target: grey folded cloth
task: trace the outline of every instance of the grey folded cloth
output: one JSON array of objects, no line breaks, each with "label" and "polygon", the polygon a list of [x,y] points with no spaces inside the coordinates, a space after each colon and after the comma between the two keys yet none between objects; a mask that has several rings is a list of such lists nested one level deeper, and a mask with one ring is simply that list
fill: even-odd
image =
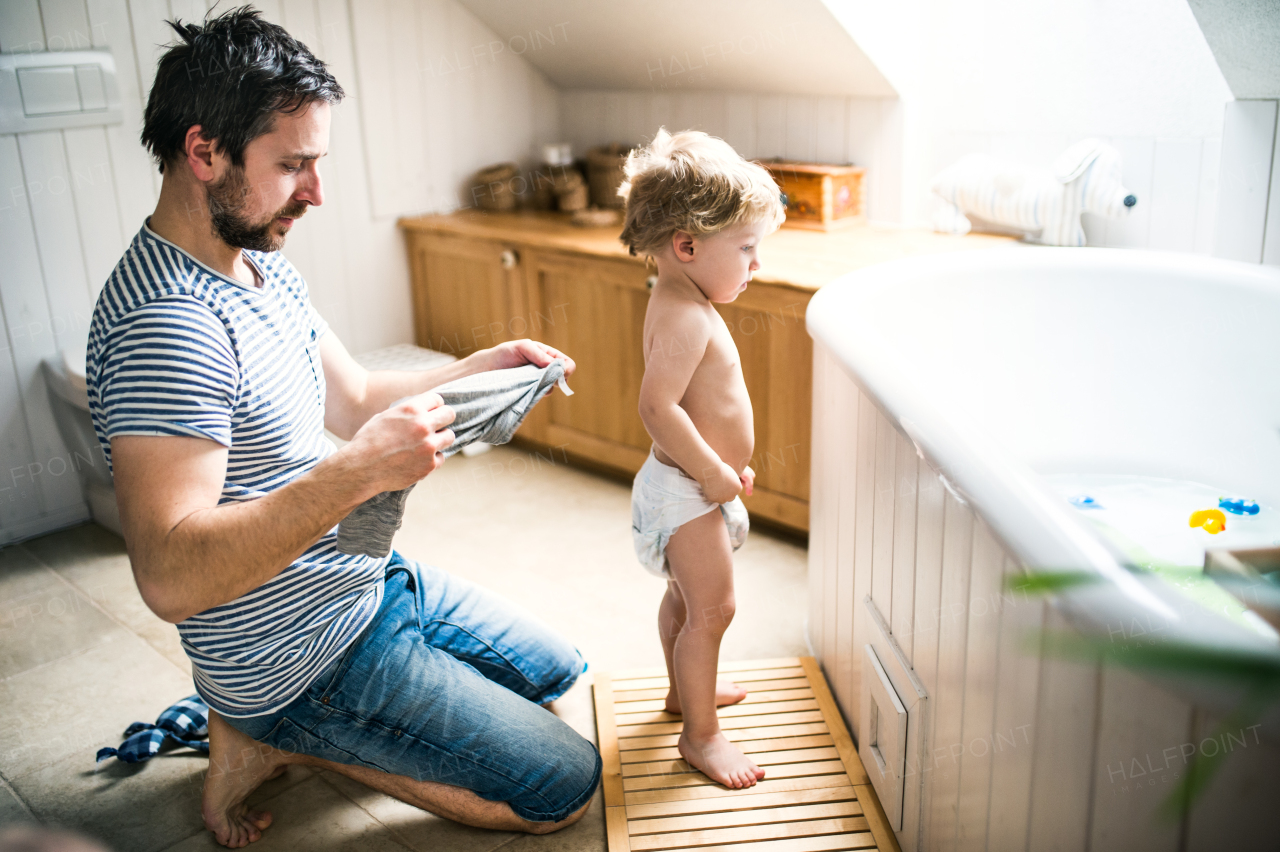
[{"label": "grey folded cloth", "polygon": [[[565,361],[557,359],[545,368],[530,365],[475,374],[433,389],[456,414],[450,428],[455,432],[455,442],[440,452],[447,458],[476,440],[496,445],[508,442],[534,405],[558,385],[566,395],[573,395],[565,380]],[[344,554],[383,557],[390,552],[392,539],[401,524],[408,495],[414,486],[398,491],[381,493],[359,505],[338,526],[337,549]]]}]

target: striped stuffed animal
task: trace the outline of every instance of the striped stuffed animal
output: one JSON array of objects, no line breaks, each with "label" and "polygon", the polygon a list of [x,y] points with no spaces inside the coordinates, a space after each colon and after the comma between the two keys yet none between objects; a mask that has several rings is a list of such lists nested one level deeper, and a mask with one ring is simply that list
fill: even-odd
[{"label": "striped stuffed animal", "polygon": [[1022,232],[1025,239],[1047,245],[1064,246],[1085,246],[1085,235],[1079,221],[1082,211],[1113,218],[1128,215],[1138,200],[1121,184],[1121,163],[1116,149],[1096,139],[1085,139],[1068,148],[1057,160],[1049,173],[980,154],[966,156],[944,170],[933,180],[935,231],[964,235],[972,229]]}]

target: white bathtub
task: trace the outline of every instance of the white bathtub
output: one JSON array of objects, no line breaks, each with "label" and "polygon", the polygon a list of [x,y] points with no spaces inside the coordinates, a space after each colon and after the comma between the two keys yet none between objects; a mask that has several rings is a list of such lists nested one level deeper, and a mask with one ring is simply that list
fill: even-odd
[{"label": "white bathtub", "polygon": [[[1125,761],[1206,733],[1238,701],[1238,691],[1191,678],[1164,679],[1160,688],[1113,667],[1083,666],[1020,650],[1008,636],[1071,626],[1116,641],[1145,642],[1144,634],[1280,656],[1280,637],[1255,617],[1224,614],[1159,579],[1138,579],[1063,491],[1071,477],[1103,487],[1114,476],[1190,482],[1258,501],[1267,520],[1280,508],[1280,270],[1182,255],[1120,250],[1018,247],[904,260],[858,271],[822,289],[808,306],[807,323],[815,342],[810,639],[857,734],[866,732],[869,682],[886,675],[904,704],[907,778],[888,773],[882,795],[896,809],[903,848],[933,848],[942,836],[982,838],[973,848],[1212,848],[1224,808],[1233,812],[1278,784],[1255,760],[1278,757],[1262,738],[1252,753],[1233,759],[1186,824],[1154,826],[1155,793],[1140,801],[1118,792],[1132,767]],[[1006,578],[1026,570],[1084,570],[1102,578],[1043,607],[999,605]],[[975,755],[966,744],[1026,721],[1023,752]],[[1222,542],[1265,544],[1278,527],[1230,516]],[[1191,549],[1220,542],[1172,511],[1168,535]],[[929,759],[948,739],[965,745],[952,773]],[[988,787],[979,795],[960,781],[966,769]],[[1046,774],[1045,761],[1057,761],[1057,776]],[[1237,831],[1256,824],[1236,816]]]}]

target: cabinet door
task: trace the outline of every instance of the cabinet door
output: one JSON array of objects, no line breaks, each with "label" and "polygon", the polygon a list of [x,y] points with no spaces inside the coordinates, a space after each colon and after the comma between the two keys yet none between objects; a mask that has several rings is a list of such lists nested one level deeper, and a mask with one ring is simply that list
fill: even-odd
[{"label": "cabinet door", "polygon": [[413,268],[413,290],[415,313],[415,334],[418,345],[463,357],[507,340],[527,336],[528,322],[518,254],[515,248],[498,241],[428,233],[412,233],[410,237]]},{"label": "cabinet door", "polygon": [[578,367],[571,381],[576,396],[569,398],[555,392],[534,410],[530,418],[545,442],[573,454],[632,474],[640,469],[652,445],[637,410],[643,372],[643,323],[648,300],[647,271],[640,263],[573,256],[551,252],[530,252],[525,268],[531,314],[530,335],[574,357]]},{"label": "cabinet door", "polygon": [[795,529],[808,530],[812,365],[812,342],[805,329],[804,318],[811,293],[773,285],[754,283],[732,303],[715,306],[727,323],[740,354],[743,372],[754,410],[755,446],[751,465],[756,474],[754,496],[742,498],[750,512]]}]

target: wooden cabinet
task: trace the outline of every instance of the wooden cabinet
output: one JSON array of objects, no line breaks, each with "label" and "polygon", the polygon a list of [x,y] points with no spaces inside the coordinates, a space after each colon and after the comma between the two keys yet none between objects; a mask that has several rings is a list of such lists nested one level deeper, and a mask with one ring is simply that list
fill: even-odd
[{"label": "wooden cabinet", "polygon": [[750,465],[756,473],[754,494],[743,499],[751,513],[794,529],[807,531],[810,460],[812,343],[803,323],[811,293],[774,285],[754,283],[731,304],[715,306],[727,324],[737,346],[754,413],[755,448]]},{"label": "wooden cabinet", "polygon": [[[411,259],[417,344],[462,356],[507,340],[531,336],[570,354],[577,363],[571,399],[555,393],[534,409],[517,434],[520,440],[561,450],[570,458],[630,475],[639,469],[652,445],[637,412],[643,371],[642,335],[651,272],[616,241],[618,228],[573,228],[562,215],[539,213],[463,213],[401,220]],[[734,303],[717,306],[736,342],[755,415],[755,494],[743,499],[754,518],[807,533],[813,348],[803,322],[811,293],[843,273],[878,261],[914,254],[1008,243],[1005,238],[948,236],[905,230],[861,226],[838,233],[778,231],[761,246],[765,269]]]},{"label": "wooden cabinet", "polygon": [[501,241],[432,233],[414,235],[410,250],[413,281],[414,324],[416,344],[462,357],[505,341],[528,336],[529,313],[517,246]]},{"label": "wooden cabinet", "polygon": [[634,474],[644,462],[651,443],[638,413],[639,391],[644,372],[642,348],[644,319],[648,300],[647,272],[641,264],[597,258],[587,258],[560,252],[530,251],[524,270],[529,302],[537,307],[538,321],[530,334],[573,357],[578,366],[572,380],[575,396],[551,395],[532,431],[542,443],[565,448],[566,452]]}]

